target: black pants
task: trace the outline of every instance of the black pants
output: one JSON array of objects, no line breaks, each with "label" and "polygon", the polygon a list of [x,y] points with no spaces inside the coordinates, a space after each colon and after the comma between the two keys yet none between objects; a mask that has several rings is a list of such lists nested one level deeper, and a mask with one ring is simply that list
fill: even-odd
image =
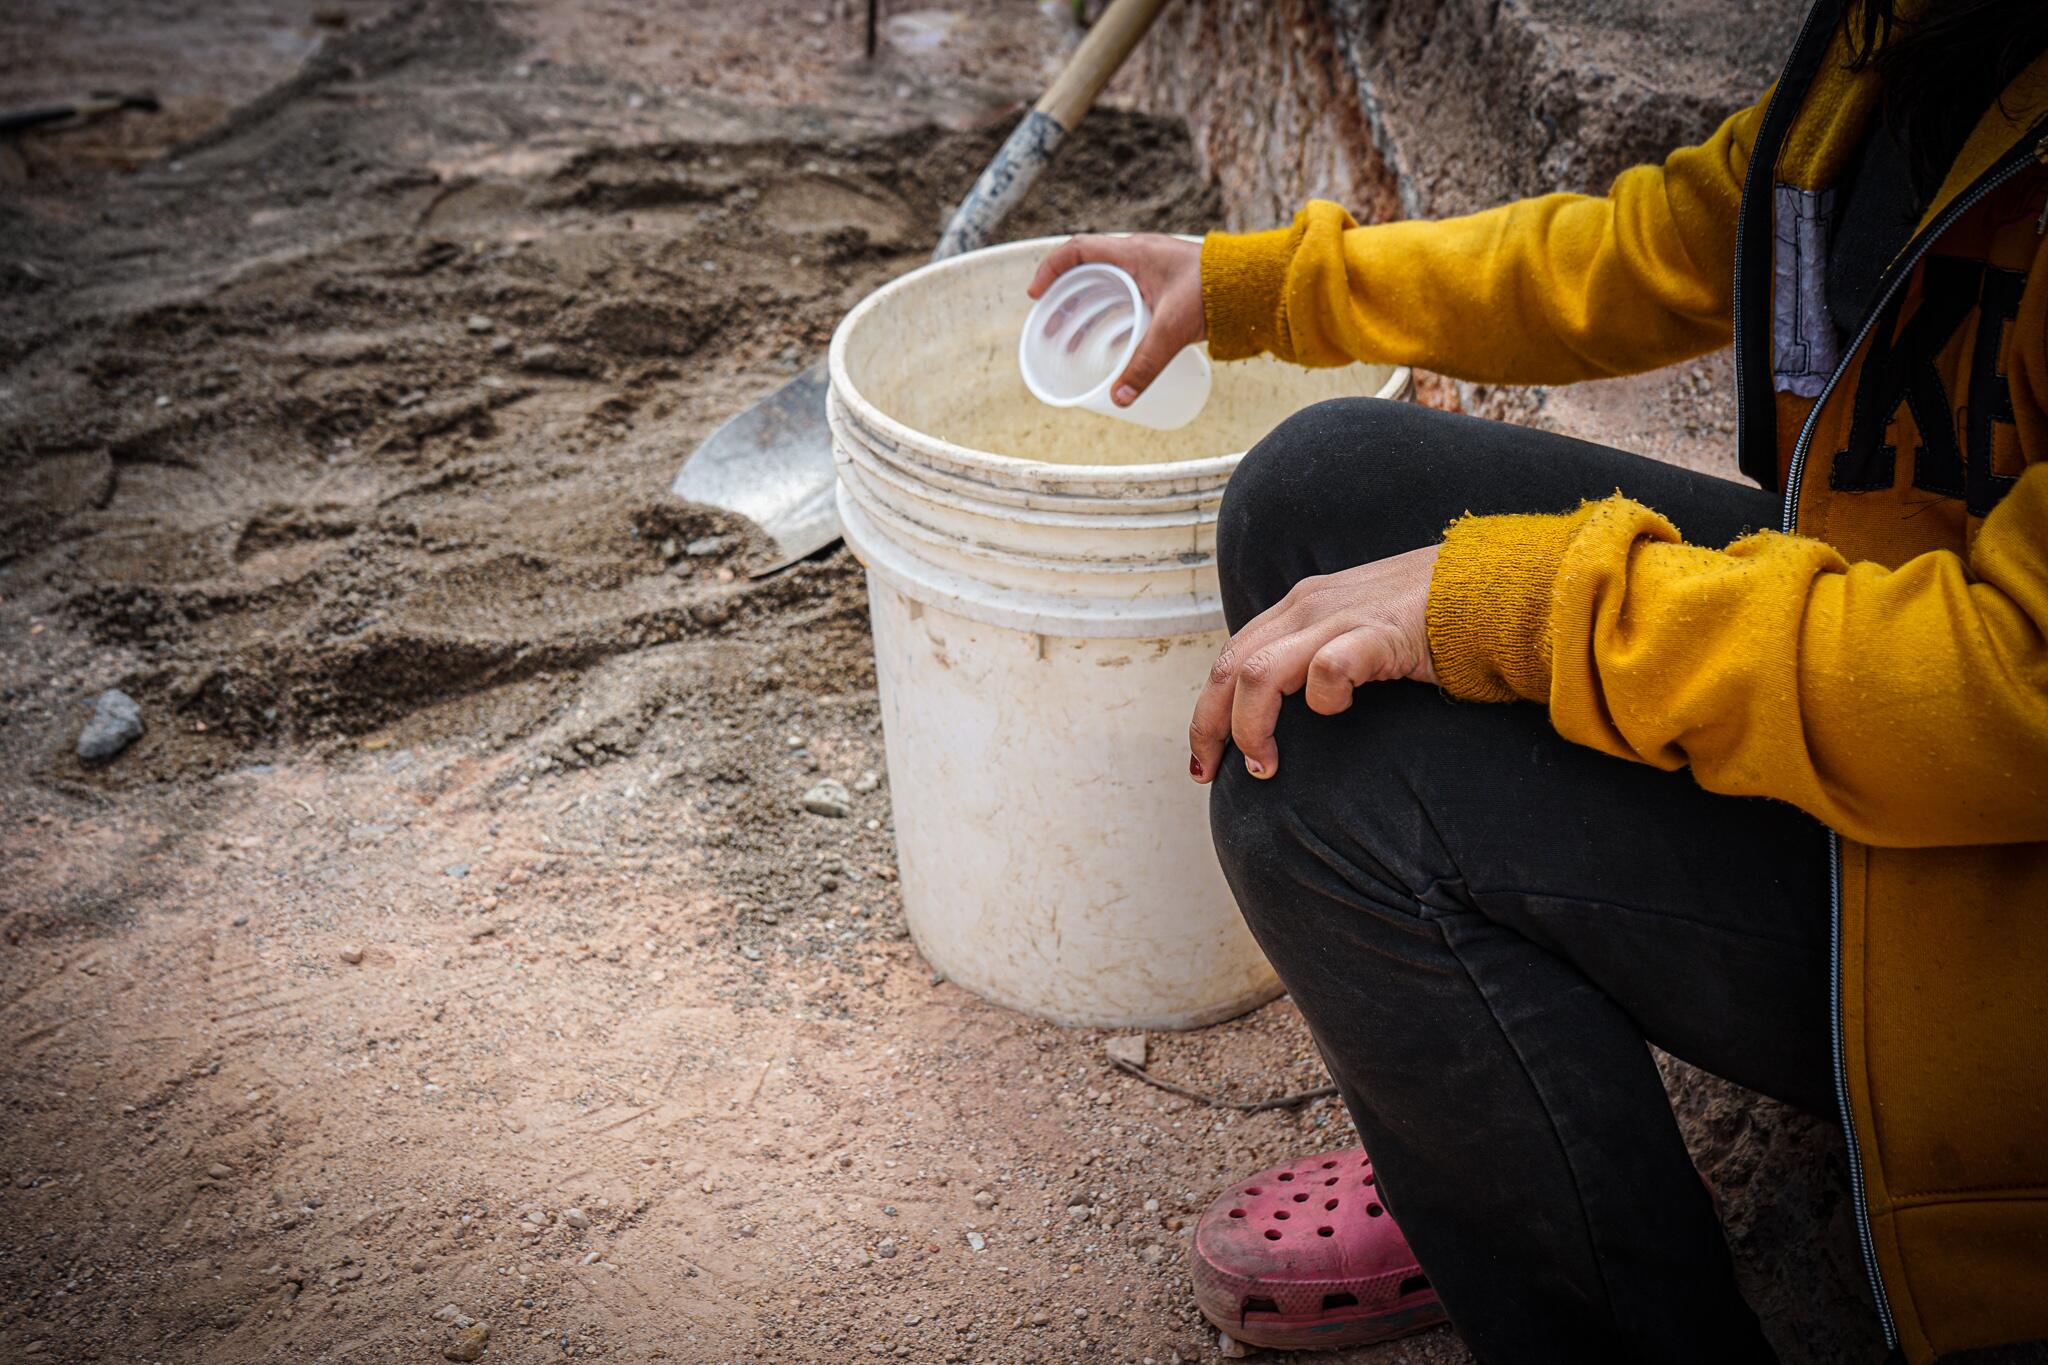
[{"label": "black pants", "polygon": [[[1380,1173],[1387,1200],[1465,1340],[1485,1362],[1747,1362],[1774,1358],[1739,1291],[1710,1198],[1690,1163],[1645,1040],[1720,1076],[1817,1112],[1832,1113],[1825,838],[1817,822],[1783,803],[1708,794],[1691,777],[1617,760],[1560,739],[1540,706],[1462,704],[1421,683],[1368,684],[1347,713],[1323,718],[1290,697],[1276,730],[1282,761],[1273,780],[1252,780],[1232,751],[1212,791],[1213,838],[1243,914],[1308,1022]],[[1218,535],[1224,602],[1235,631],[1301,580],[1434,542],[1459,512],[1565,511],[1618,489],[1671,517],[1693,543],[1719,545],[1778,520],[1778,498],[1755,489],[1550,434],[1370,399],[1323,403],[1291,418],[1250,453],[1227,490]]]}]

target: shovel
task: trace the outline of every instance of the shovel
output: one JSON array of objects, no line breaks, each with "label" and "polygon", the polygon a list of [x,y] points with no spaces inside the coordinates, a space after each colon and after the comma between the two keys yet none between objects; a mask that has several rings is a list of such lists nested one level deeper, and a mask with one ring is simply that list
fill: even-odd
[{"label": "shovel", "polygon": [[[826,417],[827,365],[821,358],[756,404],[725,422],[691,453],[670,489],[681,498],[738,514],[759,526],[775,544],[775,558],[753,576],[771,574],[835,542],[841,534],[834,505],[835,472]],[[984,245],[1033,183],[1163,7],[1165,0],[1113,0],[1043,97],[1017,127],[956,210],[931,257],[935,262]]]}]

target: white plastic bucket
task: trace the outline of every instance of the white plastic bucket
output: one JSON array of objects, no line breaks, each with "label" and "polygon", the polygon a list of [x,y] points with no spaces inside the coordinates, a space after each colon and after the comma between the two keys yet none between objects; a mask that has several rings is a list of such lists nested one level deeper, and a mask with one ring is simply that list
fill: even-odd
[{"label": "white plastic bucket", "polygon": [[1232,1017],[1273,997],[1280,987],[1239,917],[1210,847],[1204,791],[1186,778],[1186,726],[1194,697],[1225,637],[1213,560],[1215,512],[1240,453],[1289,414],[1320,399],[1351,395],[1406,396],[1409,372],[1384,366],[1305,371],[1266,359],[1219,366],[1202,416],[1179,431],[1157,431],[1080,410],[1047,408],[1030,397],[1017,370],[1017,331],[1030,303],[1022,291],[1053,239],[993,247],[922,268],[869,295],[839,326],[830,349],[830,412],[844,537],[867,569],[902,890],[908,924],[924,957],[953,980],[988,999],[1068,1025],[1181,1029]]}]

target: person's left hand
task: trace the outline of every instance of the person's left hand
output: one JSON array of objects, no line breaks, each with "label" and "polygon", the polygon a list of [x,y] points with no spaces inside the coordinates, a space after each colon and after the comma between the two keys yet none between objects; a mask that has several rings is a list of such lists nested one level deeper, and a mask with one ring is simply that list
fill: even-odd
[{"label": "person's left hand", "polygon": [[1426,631],[1427,596],[1439,547],[1433,545],[1329,575],[1303,579],[1283,599],[1235,634],[1213,666],[1190,721],[1190,775],[1200,784],[1214,780],[1228,739],[1235,741],[1252,776],[1270,779],[1277,771],[1279,758],[1274,732],[1283,697],[1305,689],[1307,705],[1318,714],[1334,715],[1351,707],[1354,688],[1367,682],[1402,679],[1436,682]]}]

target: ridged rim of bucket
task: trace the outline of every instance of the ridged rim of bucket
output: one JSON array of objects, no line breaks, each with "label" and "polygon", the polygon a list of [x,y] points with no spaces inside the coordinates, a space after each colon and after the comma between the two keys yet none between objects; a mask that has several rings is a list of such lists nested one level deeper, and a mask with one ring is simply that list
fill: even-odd
[{"label": "ridged rim of bucket", "polygon": [[[1075,464],[1027,459],[968,447],[910,427],[888,415],[852,384],[846,358],[848,338],[867,317],[899,293],[915,287],[928,276],[969,267],[973,263],[1005,254],[1043,253],[1067,239],[1063,236],[1029,239],[985,248],[927,264],[894,279],[868,295],[848,313],[835,330],[827,355],[831,389],[847,397],[846,406],[854,422],[882,433],[900,447],[926,450],[960,467],[979,470],[1006,481],[1029,474],[1043,478],[1051,470],[1062,482],[1114,481],[1140,484],[1214,476],[1226,477],[1245,454],[1241,451],[1184,461],[1132,464]],[[1394,367],[1379,393],[1397,392],[1407,387],[1406,367]]]},{"label": "ridged rim of bucket", "polygon": [[[835,504],[849,545],[870,575],[903,596],[929,607],[1005,629],[1066,638],[1148,639],[1202,634],[1225,626],[1220,598],[1212,591],[1130,597],[1066,596],[1001,585],[929,562],[875,532],[869,510],[858,503],[842,481],[834,487]],[[1191,587],[1200,569],[1188,567]]]},{"label": "ridged rim of bucket", "polygon": [[1140,500],[1089,499],[1096,507],[1031,506],[976,497],[974,490],[983,486],[956,479],[943,483],[925,480],[878,453],[856,433],[841,432],[842,447],[849,447],[841,460],[835,451],[835,464],[848,468],[900,495],[943,506],[962,515],[1010,524],[1102,533],[1192,527],[1214,523],[1222,490],[1200,501],[1162,507],[1132,506]]},{"label": "ridged rim of bucket", "polygon": [[[1106,579],[1148,574],[1165,576],[1214,567],[1214,552],[1189,549],[1171,557],[1113,558],[1096,553],[1068,555],[1040,553],[965,539],[944,528],[931,526],[907,512],[886,503],[860,498],[850,482],[842,479],[841,484],[860,511],[871,520],[898,529],[904,536],[939,552],[967,560],[1072,576],[1096,576]],[[1199,530],[1199,524],[1189,524],[1188,530]]]},{"label": "ridged rim of bucket", "polygon": [[1171,487],[1124,495],[1079,489],[1029,487],[970,477],[937,463],[895,454],[859,423],[841,398],[827,391],[827,419],[838,445],[857,448],[859,456],[922,486],[987,503],[992,508],[1014,508],[1092,517],[1105,513],[1141,514],[1172,511],[1214,510],[1221,503],[1225,484],[1214,481],[1189,489]]}]

